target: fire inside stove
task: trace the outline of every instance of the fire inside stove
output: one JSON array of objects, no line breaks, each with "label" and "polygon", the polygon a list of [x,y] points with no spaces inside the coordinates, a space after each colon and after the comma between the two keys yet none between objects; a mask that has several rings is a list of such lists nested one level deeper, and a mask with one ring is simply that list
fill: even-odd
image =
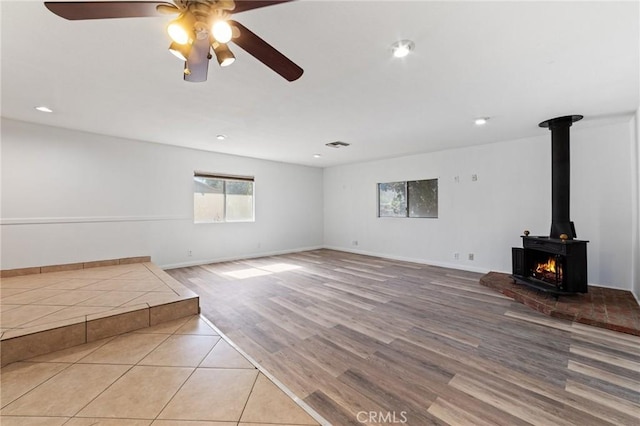
[{"label": "fire inside stove", "polygon": [[543,281],[557,285],[561,284],[563,279],[563,270],[561,261],[555,257],[551,255],[546,262],[541,262],[536,264],[533,271],[533,277]]}]

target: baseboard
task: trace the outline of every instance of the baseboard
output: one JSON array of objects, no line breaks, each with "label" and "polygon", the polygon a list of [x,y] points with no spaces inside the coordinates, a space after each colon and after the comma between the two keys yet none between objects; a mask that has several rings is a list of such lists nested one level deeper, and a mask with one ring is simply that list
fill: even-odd
[{"label": "baseboard", "polygon": [[490,269],[476,267],[472,267],[465,265],[455,264],[408,257],[396,256],[361,250],[354,250],[341,247],[327,246],[314,246],[294,249],[251,254],[239,256],[217,258],[175,263],[171,264],[157,265],[165,270],[186,267],[195,266],[232,261],[236,261],[264,257],[275,256],[314,250],[325,249],[350,253],[379,257],[385,259],[403,261],[427,265],[480,273],[488,273]]},{"label": "baseboard", "polygon": [[610,285],[606,285],[595,283],[590,283],[589,281],[588,286],[593,287],[599,287],[617,290],[625,291],[629,291],[639,303],[640,305],[640,302],[634,292],[629,288],[623,288]]},{"label": "baseboard", "polygon": [[267,252],[251,253],[246,255],[226,257],[203,259],[193,261],[168,264],[157,265],[164,270],[186,267],[204,265],[208,264],[244,260],[251,259],[295,253],[321,249],[326,247],[322,246],[312,246],[310,247],[305,247],[293,249],[274,251]]},{"label": "baseboard", "polygon": [[364,255],[378,257],[385,259],[402,261],[447,268],[480,273],[488,273],[491,269],[484,268],[445,262],[400,256],[391,255],[384,253],[380,253],[361,250],[356,250],[348,248],[332,246],[324,246],[323,248],[332,250]]}]

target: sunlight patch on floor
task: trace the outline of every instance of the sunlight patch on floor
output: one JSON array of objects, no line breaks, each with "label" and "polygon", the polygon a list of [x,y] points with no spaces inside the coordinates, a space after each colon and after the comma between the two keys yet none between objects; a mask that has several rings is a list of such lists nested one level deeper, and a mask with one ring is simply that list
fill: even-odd
[{"label": "sunlight patch on floor", "polygon": [[233,271],[223,273],[226,275],[238,279],[243,279],[274,274],[272,273],[284,272],[302,268],[303,267],[295,265],[284,263],[278,263],[270,265],[264,266],[257,268],[249,268]]},{"label": "sunlight patch on floor", "polygon": [[278,264],[274,264],[267,266],[262,267],[260,268],[274,273],[278,272],[282,272],[294,270],[303,268],[300,266],[291,264],[283,263],[276,263]]}]

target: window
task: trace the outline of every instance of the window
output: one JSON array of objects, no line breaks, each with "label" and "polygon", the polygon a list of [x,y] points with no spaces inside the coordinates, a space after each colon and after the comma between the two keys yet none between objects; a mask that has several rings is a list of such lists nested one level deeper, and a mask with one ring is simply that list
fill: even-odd
[{"label": "window", "polygon": [[438,190],[437,179],[383,183],[378,183],[378,217],[402,217],[425,218],[438,218]]},{"label": "window", "polygon": [[408,209],[408,217],[425,218],[438,218],[438,188],[437,179],[427,180],[411,181],[407,182],[408,200],[409,198]]},{"label": "window", "polygon": [[194,223],[240,222],[247,222],[254,221],[254,177],[221,175],[199,172],[195,172],[194,177]]},{"label": "window", "polygon": [[407,197],[406,182],[394,182],[390,183],[382,183],[378,184],[379,194],[379,217],[406,217],[407,213]]}]

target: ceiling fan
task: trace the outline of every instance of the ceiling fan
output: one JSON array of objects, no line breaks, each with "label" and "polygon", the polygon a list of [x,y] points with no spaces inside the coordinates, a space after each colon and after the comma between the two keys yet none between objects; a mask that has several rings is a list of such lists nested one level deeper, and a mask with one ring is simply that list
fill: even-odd
[{"label": "ceiling fan", "polygon": [[178,17],[169,23],[167,31],[172,41],[168,50],[184,62],[184,80],[191,82],[206,82],[209,61],[212,57],[212,49],[220,66],[227,66],[234,62],[235,57],[228,46],[228,42],[233,42],[287,80],[294,81],[303,74],[303,69],[297,65],[261,38],[236,21],[230,19],[231,15],[250,10],[292,1],[287,0],[174,0],[174,3],[153,1],[118,1],[44,2],[45,6],[53,13],[68,20],[81,20],[144,17],[153,17],[174,14]]}]

